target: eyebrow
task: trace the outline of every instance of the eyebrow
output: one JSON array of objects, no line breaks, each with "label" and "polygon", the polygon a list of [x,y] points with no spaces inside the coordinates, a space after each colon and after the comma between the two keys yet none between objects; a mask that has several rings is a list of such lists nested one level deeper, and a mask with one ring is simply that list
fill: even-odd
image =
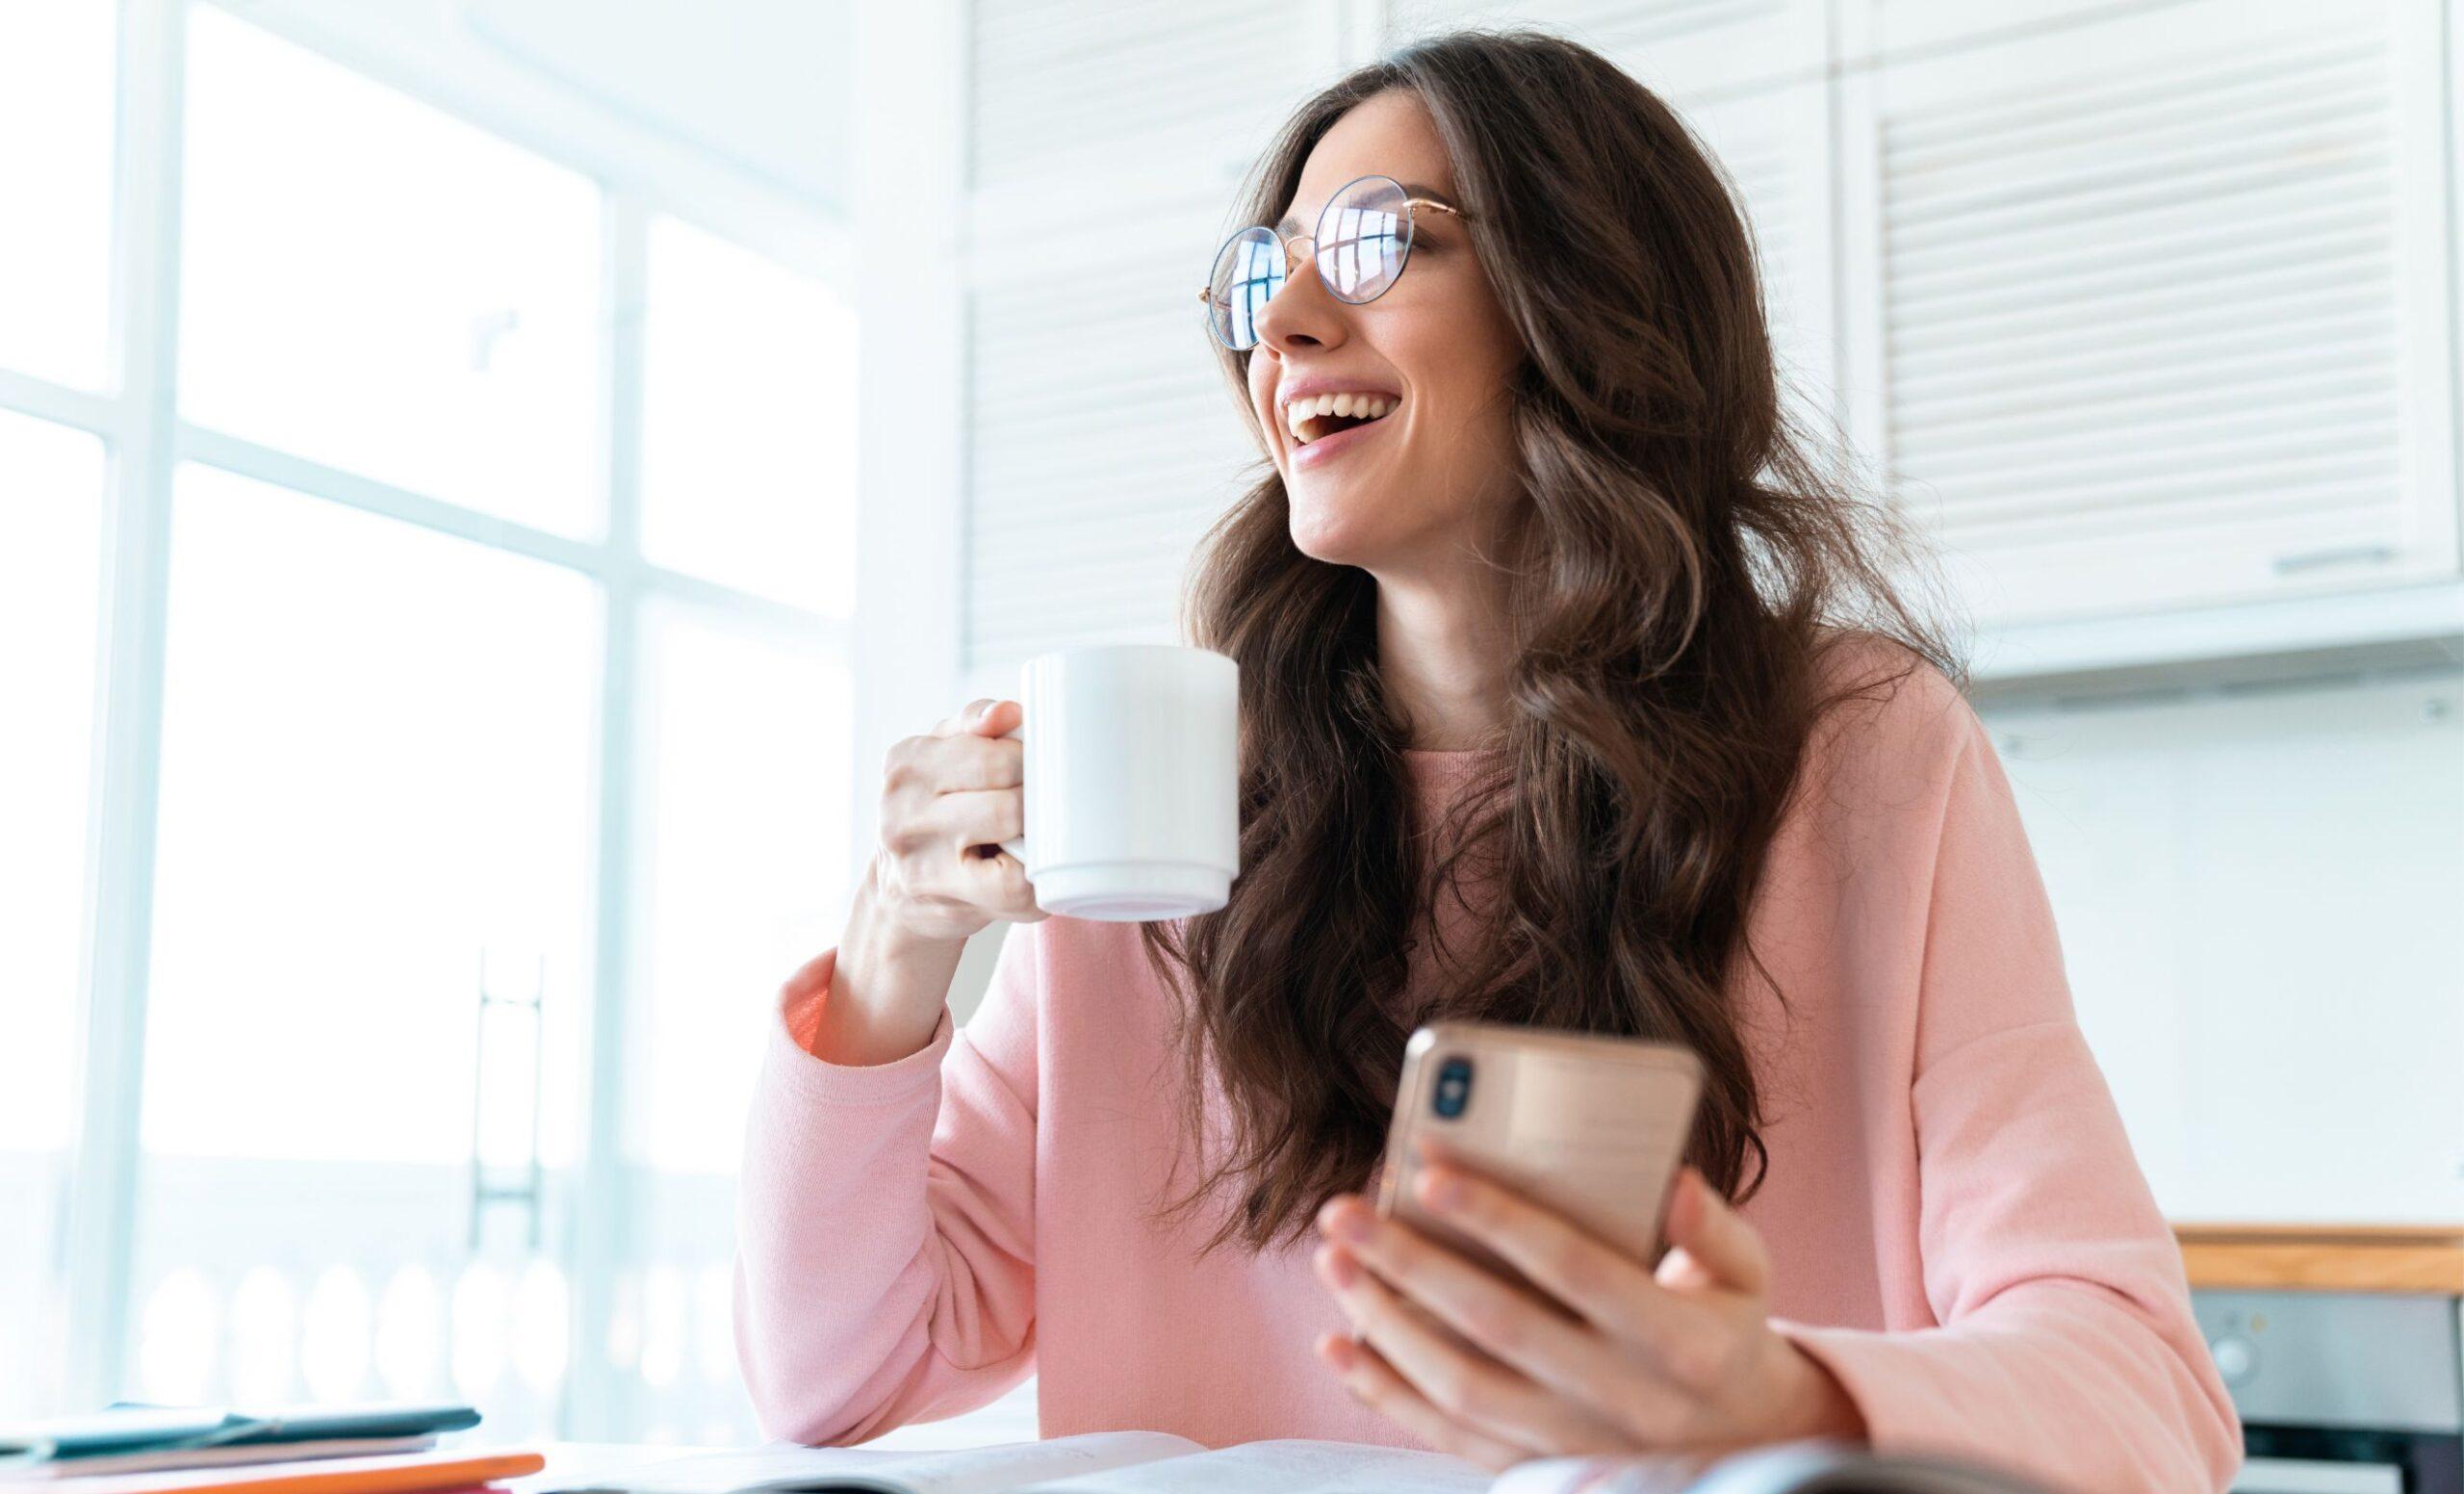
[{"label": "eyebrow", "polygon": [[[1400,184],[1407,197],[1424,198],[1442,203],[1450,208],[1460,208],[1449,193],[1425,185],[1406,182]],[[1296,216],[1287,213],[1274,226],[1273,231],[1282,237],[1288,238],[1297,233],[1300,224]]]}]

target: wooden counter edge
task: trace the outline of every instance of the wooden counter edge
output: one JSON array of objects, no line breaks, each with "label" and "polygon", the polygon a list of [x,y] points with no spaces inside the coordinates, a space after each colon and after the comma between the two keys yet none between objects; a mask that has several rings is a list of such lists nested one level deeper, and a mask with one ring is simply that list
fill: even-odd
[{"label": "wooden counter edge", "polygon": [[2177,1223],[2173,1226],[2191,1286],[2195,1289],[2251,1289],[2464,1294],[2464,1226],[2401,1224],[2297,1224]]}]

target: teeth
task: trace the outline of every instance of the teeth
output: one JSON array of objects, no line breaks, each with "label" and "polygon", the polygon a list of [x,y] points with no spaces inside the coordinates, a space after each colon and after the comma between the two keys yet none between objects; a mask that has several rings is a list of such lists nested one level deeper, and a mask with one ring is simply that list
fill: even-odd
[{"label": "teeth", "polygon": [[1309,421],[1329,416],[1343,416],[1372,419],[1381,418],[1396,408],[1399,400],[1380,395],[1348,392],[1321,395],[1292,401],[1285,407],[1288,425],[1296,439],[1305,444],[1308,439],[1301,428]]}]

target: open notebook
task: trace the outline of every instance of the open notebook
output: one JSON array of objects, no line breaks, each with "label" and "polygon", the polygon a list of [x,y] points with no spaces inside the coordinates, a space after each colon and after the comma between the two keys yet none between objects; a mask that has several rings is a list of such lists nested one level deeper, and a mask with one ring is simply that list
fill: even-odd
[{"label": "open notebook", "polygon": [[1810,1441],[1756,1449],[1718,1459],[1678,1458],[1622,1461],[1605,1473],[1598,1460],[1576,1457],[1534,1459],[1494,1477],[1474,1462],[1439,1454],[1340,1441],[1269,1440],[1212,1450],[1184,1437],[1153,1431],[1090,1433],[961,1450],[895,1452],[776,1443],[749,1450],[662,1459],[568,1483],[546,1482],[536,1494],[2043,1494],[2041,1487],[1996,1473],[1924,1456],[1877,1454],[1832,1441]]}]

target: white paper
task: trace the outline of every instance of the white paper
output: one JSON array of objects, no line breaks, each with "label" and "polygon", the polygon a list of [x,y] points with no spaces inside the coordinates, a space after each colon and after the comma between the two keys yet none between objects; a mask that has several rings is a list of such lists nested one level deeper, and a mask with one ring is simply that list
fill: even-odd
[{"label": "white paper", "polygon": [[1493,1480],[1487,1471],[1469,1460],[1434,1453],[1357,1443],[1305,1439],[1279,1439],[1255,1442],[1103,1472],[1040,1482],[1015,1490],[1014,1494],[1245,1494],[1272,1490],[1276,1494],[1489,1494]]},{"label": "white paper", "polygon": [[1608,1456],[1567,1455],[1529,1459],[1512,1466],[1500,1476],[1490,1494],[1686,1494],[1695,1489],[1702,1474],[1719,1460],[1715,1454],[1667,1454]]}]

